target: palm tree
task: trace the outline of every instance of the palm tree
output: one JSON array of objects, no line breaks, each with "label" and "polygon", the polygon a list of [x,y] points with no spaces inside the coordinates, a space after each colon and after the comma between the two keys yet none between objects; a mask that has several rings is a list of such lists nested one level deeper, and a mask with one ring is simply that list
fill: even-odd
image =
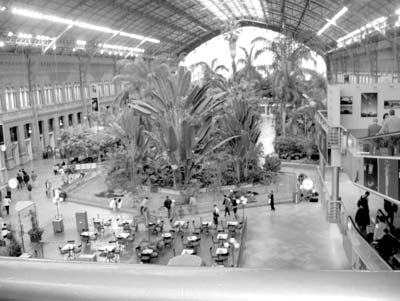
[{"label": "palm tree", "polygon": [[286,116],[286,106],[287,104],[299,102],[301,93],[298,88],[298,82],[304,80],[305,69],[301,67],[303,60],[313,60],[311,54],[311,50],[302,44],[296,43],[291,37],[285,36],[280,36],[271,41],[263,37],[258,37],[251,42],[254,43],[263,43],[263,47],[256,52],[255,57],[258,58],[263,53],[267,52],[272,52],[274,59],[272,66],[274,68],[273,77],[275,90],[273,93],[275,100],[279,100],[280,104],[280,113],[282,120],[282,136],[285,136]]},{"label": "palm tree", "polygon": [[227,82],[224,76],[217,72],[225,71],[229,73],[229,69],[224,65],[217,65],[217,60],[216,58],[211,61],[211,65],[203,61],[192,65],[190,67],[191,70],[195,70],[197,68],[202,68],[203,72],[203,82],[204,84],[208,84],[213,88],[218,88],[222,91],[225,91],[227,88]]}]

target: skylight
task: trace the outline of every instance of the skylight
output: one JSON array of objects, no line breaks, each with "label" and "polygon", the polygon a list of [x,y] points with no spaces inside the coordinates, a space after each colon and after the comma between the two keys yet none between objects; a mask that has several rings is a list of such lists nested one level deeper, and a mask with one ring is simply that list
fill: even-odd
[{"label": "skylight", "polygon": [[75,21],[71,19],[62,18],[54,15],[50,15],[26,9],[18,8],[14,7],[10,10],[12,14],[22,16],[29,18],[49,21],[49,22],[62,24],[69,25],[89,30],[127,37],[133,39],[140,40],[144,40],[153,43],[160,43],[160,41],[156,39],[150,38],[144,36],[112,29],[107,27],[101,26],[80,21]]},{"label": "skylight", "polygon": [[223,21],[227,21],[228,19],[227,15],[224,12],[221,8],[214,3],[214,1],[210,0],[199,0],[199,1],[202,5],[219,19]]},{"label": "skylight", "polygon": [[[202,5],[219,19],[223,21],[226,21],[233,18],[236,19],[251,17],[262,19],[264,18],[263,8],[260,0],[245,0],[247,1],[239,0],[198,0]],[[229,9],[228,11],[226,5]]]},{"label": "skylight", "polygon": [[332,19],[328,19],[326,24],[318,31],[317,35],[320,35],[325,31],[332,25],[336,25],[336,21],[348,11],[348,9],[347,7],[343,7]]},{"label": "skylight", "polygon": [[386,29],[388,24],[387,23],[388,18],[386,17],[380,17],[370,22],[356,30],[338,39],[337,42],[339,48],[356,42],[360,42],[363,39],[369,34],[373,32],[378,31],[383,33]]}]

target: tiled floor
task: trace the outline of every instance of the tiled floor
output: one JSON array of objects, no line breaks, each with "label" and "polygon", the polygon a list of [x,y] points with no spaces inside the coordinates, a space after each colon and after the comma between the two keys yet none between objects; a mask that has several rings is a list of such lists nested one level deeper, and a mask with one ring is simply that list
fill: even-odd
[{"label": "tiled floor", "polygon": [[242,266],[249,268],[291,269],[308,270],[341,270],[350,269],[350,265],[348,262],[342,246],[342,238],[340,233],[336,224],[329,224],[324,220],[321,204],[317,203],[309,203],[304,202],[297,204],[283,204],[276,207],[276,211],[272,212],[264,207],[262,208],[252,208],[246,209],[248,220],[248,228]]}]

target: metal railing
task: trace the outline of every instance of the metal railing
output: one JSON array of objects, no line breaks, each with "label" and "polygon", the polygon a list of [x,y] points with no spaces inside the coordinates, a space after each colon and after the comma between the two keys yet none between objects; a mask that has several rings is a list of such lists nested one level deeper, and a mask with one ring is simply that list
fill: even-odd
[{"label": "metal railing", "polygon": [[345,130],[342,126],[337,126],[331,125],[327,119],[327,111],[323,110],[321,110],[316,113],[315,119],[321,127],[327,134],[327,136],[328,148],[333,149],[340,149],[342,145],[342,137]]}]

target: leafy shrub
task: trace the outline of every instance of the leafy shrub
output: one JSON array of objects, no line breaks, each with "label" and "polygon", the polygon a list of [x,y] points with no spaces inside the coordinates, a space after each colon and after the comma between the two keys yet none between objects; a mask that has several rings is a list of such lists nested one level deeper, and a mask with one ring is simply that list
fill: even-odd
[{"label": "leafy shrub", "polygon": [[280,155],[284,154],[289,155],[296,153],[305,154],[303,155],[311,156],[312,153],[317,153],[318,149],[313,139],[302,137],[293,137],[287,136],[289,137],[277,137],[275,143],[275,151]]},{"label": "leafy shrub", "polygon": [[268,155],[265,158],[265,162],[263,166],[263,167],[265,171],[269,171],[276,174],[277,173],[280,171],[281,165],[281,161],[279,158],[279,157]]}]

